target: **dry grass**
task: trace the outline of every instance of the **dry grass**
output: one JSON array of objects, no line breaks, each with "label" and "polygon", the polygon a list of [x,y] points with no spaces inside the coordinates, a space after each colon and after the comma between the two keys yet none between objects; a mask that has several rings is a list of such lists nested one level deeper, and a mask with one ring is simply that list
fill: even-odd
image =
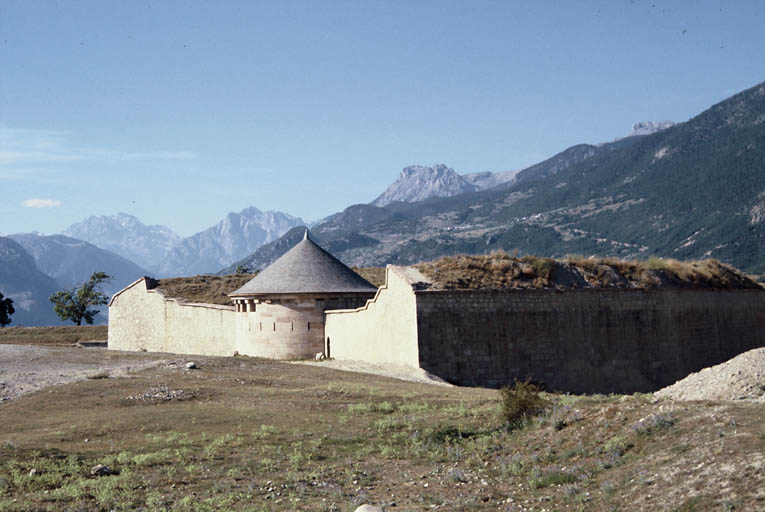
[{"label": "dry grass", "polygon": [[0,344],[56,345],[67,346],[75,344],[79,341],[102,341],[107,339],[107,326],[103,325],[96,326],[67,326],[45,327],[12,327],[0,328]]},{"label": "dry grass", "polygon": [[228,294],[241,287],[253,278],[256,274],[232,274],[227,276],[201,275],[192,277],[166,278],[158,280],[155,287],[167,297],[179,298],[188,302],[227,305],[232,304]]},{"label": "dry grass", "polygon": [[[227,305],[233,304],[227,295],[242,286],[258,274],[232,274],[227,276],[202,275],[190,277],[168,278],[157,280],[154,287],[158,289],[167,297],[179,298],[187,302]],[[385,283],[385,268],[357,268],[352,269],[374,285],[378,287]]]},{"label": "dry grass", "polygon": [[351,267],[354,271],[373,285],[378,288],[385,284],[385,277],[386,271],[385,267]]},{"label": "dry grass", "polygon": [[589,258],[573,255],[561,260],[528,255],[521,258],[500,251],[485,255],[463,255],[443,258],[439,260],[413,265],[432,281],[435,288],[446,289],[554,288],[559,289],[592,287],[651,288],[667,287],[690,288],[761,288],[760,284],[736,269],[713,259],[698,261],[682,261],[661,258],[627,261],[614,258]]},{"label": "dry grass", "polygon": [[[685,403],[655,402],[646,396],[584,397],[545,395],[552,408],[512,433],[503,428],[497,391],[465,388],[445,388],[308,366],[245,358],[193,357],[200,369],[186,372],[181,364],[163,366],[121,378],[86,380],[37,392],[0,404],[0,510],[156,510],[353,511],[361,502],[385,505],[387,510],[450,510],[475,511],[514,510],[760,510],[764,504],[762,407],[758,404],[699,402]],[[105,464],[117,474],[99,477],[90,475],[92,466]],[[155,395],[158,389],[170,399],[135,399]]]}]

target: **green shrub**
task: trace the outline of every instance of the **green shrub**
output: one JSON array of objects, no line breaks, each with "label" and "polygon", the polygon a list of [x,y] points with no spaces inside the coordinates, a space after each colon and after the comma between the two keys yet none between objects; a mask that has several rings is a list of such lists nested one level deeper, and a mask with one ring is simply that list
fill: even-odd
[{"label": "green shrub", "polygon": [[512,387],[505,387],[500,390],[500,401],[502,418],[505,423],[505,427],[509,430],[513,430],[521,428],[526,425],[529,420],[534,417],[543,414],[550,406],[550,402],[541,396],[541,387],[526,381],[522,382],[516,381]]}]

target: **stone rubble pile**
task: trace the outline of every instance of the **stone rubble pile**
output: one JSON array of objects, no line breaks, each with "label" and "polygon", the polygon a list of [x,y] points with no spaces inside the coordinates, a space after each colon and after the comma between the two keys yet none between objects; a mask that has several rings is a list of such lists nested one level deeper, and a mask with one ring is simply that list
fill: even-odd
[{"label": "stone rubble pile", "polygon": [[181,389],[175,390],[171,389],[167,386],[162,385],[153,387],[143,393],[126,397],[126,399],[131,400],[154,401],[159,401],[180,400],[193,398],[193,394]]},{"label": "stone rubble pile", "polygon": [[765,403],[765,347],[745,352],[721,364],[703,369],[686,377],[672,385],[655,392],[654,395],[660,398],[667,398],[675,400],[742,400]]}]

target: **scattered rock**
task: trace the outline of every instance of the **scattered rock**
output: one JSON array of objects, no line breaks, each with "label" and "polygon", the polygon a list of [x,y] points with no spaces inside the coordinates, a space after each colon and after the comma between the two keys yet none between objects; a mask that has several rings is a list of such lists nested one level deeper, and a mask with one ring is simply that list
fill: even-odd
[{"label": "scattered rock", "polygon": [[187,370],[188,369],[197,369],[197,366],[195,362],[187,362],[185,366]]},{"label": "scattered rock", "polygon": [[152,387],[143,393],[126,397],[127,400],[153,401],[157,402],[175,400],[186,400],[194,398],[196,396],[194,392],[191,392],[180,389],[175,390],[163,385]]},{"label": "scattered rock", "polygon": [[99,477],[112,475],[117,473],[111,469],[107,465],[99,464],[91,468],[90,474],[94,476],[98,476]]},{"label": "scattered rock", "polygon": [[37,470],[38,469],[32,468],[29,473],[29,477],[34,477],[39,475],[43,473],[42,472]]}]

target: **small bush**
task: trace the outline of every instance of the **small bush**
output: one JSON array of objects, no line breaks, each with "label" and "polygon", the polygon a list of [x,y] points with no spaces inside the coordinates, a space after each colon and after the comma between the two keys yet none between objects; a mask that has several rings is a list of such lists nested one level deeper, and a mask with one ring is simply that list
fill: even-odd
[{"label": "small bush", "polygon": [[477,433],[471,430],[463,430],[461,427],[449,425],[426,432],[426,436],[429,441],[436,443],[449,443],[464,439],[471,439],[476,437]]},{"label": "small bush", "polygon": [[512,387],[505,387],[500,390],[500,401],[502,417],[508,430],[513,430],[521,428],[532,418],[542,414],[547,410],[550,405],[549,401],[545,399],[541,396],[541,387],[527,381],[521,382],[517,381]]}]

